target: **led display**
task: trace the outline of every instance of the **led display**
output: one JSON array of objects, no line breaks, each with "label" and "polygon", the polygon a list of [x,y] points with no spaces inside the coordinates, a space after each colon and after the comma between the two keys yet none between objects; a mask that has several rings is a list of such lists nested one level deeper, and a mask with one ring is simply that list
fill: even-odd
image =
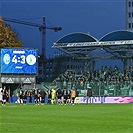
[{"label": "led display", "polygon": [[37,72],[37,51],[34,49],[12,49],[4,48],[6,49],[1,49],[1,73],[6,74],[36,74]]}]

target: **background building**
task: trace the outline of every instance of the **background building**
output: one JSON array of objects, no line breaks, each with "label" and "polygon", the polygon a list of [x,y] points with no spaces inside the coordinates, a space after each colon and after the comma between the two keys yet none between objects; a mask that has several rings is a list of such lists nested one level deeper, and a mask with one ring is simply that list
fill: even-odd
[{"label": "background building", "polygon": [[126,0],[126,26],[127,30],[132,30],[133,32],[133,0]]},{"label": "background building", "polygon": [[84,69],[85,66],[84,61],[80,60],[81,59],[76,59],[70,56],[64,54],[64,55],[55,56],[55,57],[47,59],[44,59],[38,58],[38,70],[37,83],[39,83],[45,81],[45,82],[48,81],[52,81],[56,78],[61,74],[67,71],[68,70],[74,70],[78,72],[79,72]]},{"label": "background building", "polygon": [[[129,30],[133,31],[133,0],[126,0],[126,29]],[[131,66],[133,66],[133,61],[130,63],[132,63]]]}]

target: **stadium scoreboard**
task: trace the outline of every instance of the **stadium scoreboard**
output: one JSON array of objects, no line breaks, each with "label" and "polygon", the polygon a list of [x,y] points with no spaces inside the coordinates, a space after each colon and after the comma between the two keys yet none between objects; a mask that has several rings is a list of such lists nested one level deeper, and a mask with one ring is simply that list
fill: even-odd
[{"label": "stadium scoreboard", "polygon": [[1,69],[1,74],[31,74],[36,75],[37,73],[37,50],[35,49],[31,49],[15,48],[4,48],[2,49],[1,50],[1,67],[0,71]]}]

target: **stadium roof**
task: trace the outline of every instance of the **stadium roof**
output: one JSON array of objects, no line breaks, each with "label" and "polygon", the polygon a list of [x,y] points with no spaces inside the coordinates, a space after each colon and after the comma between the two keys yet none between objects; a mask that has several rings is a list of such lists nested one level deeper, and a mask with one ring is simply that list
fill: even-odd
[{"label": "stadium roof", "polygon": [[96,42],[97,40],[95,38],[88,34],[82,33],[73,33],[66,35],[58,40],[56,43],[65,43],[65,44],[69,43],[73,43],[86,42]]},{"label": "stadium roof", "polygon": [[123,31],[125,30],[121,31],[116,31],[109,33],[102,37],[99,41],[116,41],[129,40],[133,40],[133,32],[129,31]]},{"label": "stadium roof", "polygon": [[[114,31],[107,34],[101,38],[99,40],[88,34],[82,33],[73,33],[66,35],[61,38],[55,43],[54,43],[53,47],[58,49],[64,52],[73,56],[82,57],[90,57],[90,55],[95,54],[96,52],[96,54],[100,51],[105,51],[105,52],[110,54],[114,57],[122,57],[120,58],[132,56],[133,50],[133,32],[131,31],[124,30],[120,30],[118,31]],[[97,55],[97,58],[99,58],[99,55],[104,55],[102,54],[104,53]],[[102,56],[101,58],[103,58]]]}]

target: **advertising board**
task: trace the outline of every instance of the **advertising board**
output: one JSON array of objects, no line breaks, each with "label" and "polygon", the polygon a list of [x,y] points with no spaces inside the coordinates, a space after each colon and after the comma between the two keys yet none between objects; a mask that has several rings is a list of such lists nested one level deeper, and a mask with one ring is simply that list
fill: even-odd
[{"label": "advertising board", "polygon": [[[118,97],[106,97],[104,96],[94,97],[95,96],[91,97],[91,102],[89,99],[88,103],[117,103],[124,104],[129,103],[133,103],[133,97],[128,97],[124,96]],[[86,103],[87,101],[86,97],[79,97],[79,103]]]}]

